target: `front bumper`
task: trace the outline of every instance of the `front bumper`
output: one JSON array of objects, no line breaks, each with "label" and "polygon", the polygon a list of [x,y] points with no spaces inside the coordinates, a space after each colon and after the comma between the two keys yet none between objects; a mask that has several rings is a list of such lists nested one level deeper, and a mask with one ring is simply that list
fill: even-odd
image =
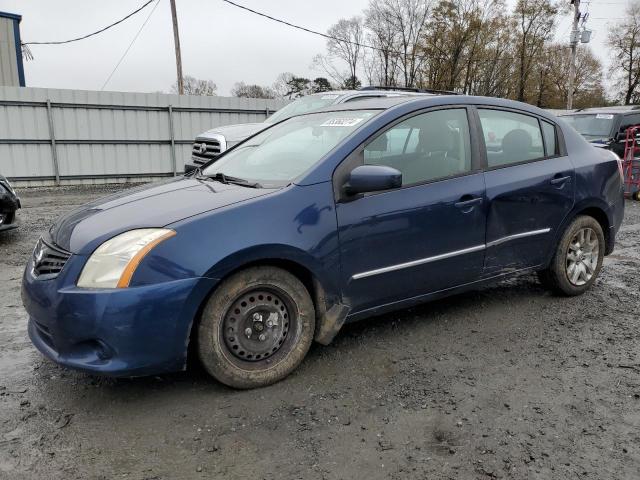
[{"label": "front bumper", "polygon": [[[79,288],[74,285],[64,286],[64,275],[52,280],[38,280],[31,273],[29,264],[23,277],[22,292],[23,303],[29,315],[28,333],[35,347],[44,355],[60,365],[93,373],[115,376],[141,376],[182,370],[186,367],[187,351],[191,326],[201,303],[214,285],[215,280],[199,278],[179,280],[146,286],[109,290],[96,290]],[[74,270],[73,265],[66,264],[65,269]]]}]

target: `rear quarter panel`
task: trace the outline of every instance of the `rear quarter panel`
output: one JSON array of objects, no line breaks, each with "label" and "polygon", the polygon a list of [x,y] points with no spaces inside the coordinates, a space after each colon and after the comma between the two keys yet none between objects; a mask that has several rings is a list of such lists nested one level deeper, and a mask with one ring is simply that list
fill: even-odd
[{"label": "rear quarter panel", "polygon": [[[623,184],[620,176],[617,159],[612,152],[591,145],[569,126],[561,122],[568,152],[575,169],[575,205],[573,211],[566,217],[565,226],[580,212],[588,208],[599,208],[606,214],[610,230],[608,234],[615,235],[621,225],[624,213],[624,197]],[[563,229],[559,229],[560,236]]]}]

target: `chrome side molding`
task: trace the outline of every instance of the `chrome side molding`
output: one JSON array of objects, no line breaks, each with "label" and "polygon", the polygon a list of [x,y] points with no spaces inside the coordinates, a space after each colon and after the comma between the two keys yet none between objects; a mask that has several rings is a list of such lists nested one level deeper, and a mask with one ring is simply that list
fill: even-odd
[{"label": "chrome side molding", "polygon": [[484,250],[486,245],[479,245],[477,246],[471,247],[434,256],[403,263],[377,269],[356,274],[352,276],[352,280],[356,280],[367,277],[402,269],[420,265],[437,261],[456,256]]},{"label": "chrome side molding", "polygon": [[380,268],[355,274],[351,278],[352,281],[368,277],[425,264],[453,257],[483,250],[514,240],[547,233],[551,232],[551,228],[547,228],[510,235],[492,241],[482,245],[479,245],[434,256],[415,260],[403,263]]},{"label": "chrome side molding", "polygon": [[547,233],[551,231],[551,228],[542,229],[526,232],[524,232],[500,238],[487,243],[486,246],[488,248],[513,240],[528,237]]}]

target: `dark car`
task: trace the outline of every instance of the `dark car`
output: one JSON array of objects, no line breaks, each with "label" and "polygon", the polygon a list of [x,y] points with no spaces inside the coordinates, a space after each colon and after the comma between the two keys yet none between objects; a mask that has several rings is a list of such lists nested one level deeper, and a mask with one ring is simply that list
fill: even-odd
[{"label": "dark car", "polygon": [[0,175],[0,232],[17,228],[16,217],[16,211],[21,208],[20,200],[16,193],[9,182],[4,176]]},{"label": "dark car", "polygon": [[625,152],[627,130],[631,127],[640,126],[640,106],[620,106],[579,109],[567,114],[560,114],[561,118],[572,126],[590,142],[595,146],[607,148],[622,158]]},{"label": "dark car", "polygon": [[189,176],[128,191],[90,203],[60,218],[39,241],[23,275],[22,297],[29,316],[29,335],[40,352],[62,365],[96,373],[124,376],[156,374],[185,368],[190,345],[209,373],[221,382],[239,388],[263,386],[284,378],[303,360],[313,340],[327,345],[344,323],[435,299],[523,272],[538,272],[543,284],[565,295],[581,295],[595,283],[605,255],[611,253],[623,216],[624,203],[619,161],[611,152],[592,148],[576,131],[546,112],[522,103],[484,97],[436,96],[354,102],[291,118],[257,134]]}]

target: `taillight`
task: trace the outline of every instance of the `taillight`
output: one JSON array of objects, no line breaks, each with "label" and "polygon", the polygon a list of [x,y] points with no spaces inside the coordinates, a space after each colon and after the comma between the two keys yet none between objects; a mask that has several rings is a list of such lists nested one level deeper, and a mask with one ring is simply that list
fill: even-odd
[{"label": "taillight", "polygon": [[619,173],[621,178],[621,180],[624,184],[624,177],[623,160],[619,157],[616,154],[617,160]]},{"label": "taillight", "polygon": [[621,179],[622,183],[624,183],[624,163],[622,159],[614,152],[610,150],[609,151],[613,157],[614,156],[617,162],[619,174]]}]

